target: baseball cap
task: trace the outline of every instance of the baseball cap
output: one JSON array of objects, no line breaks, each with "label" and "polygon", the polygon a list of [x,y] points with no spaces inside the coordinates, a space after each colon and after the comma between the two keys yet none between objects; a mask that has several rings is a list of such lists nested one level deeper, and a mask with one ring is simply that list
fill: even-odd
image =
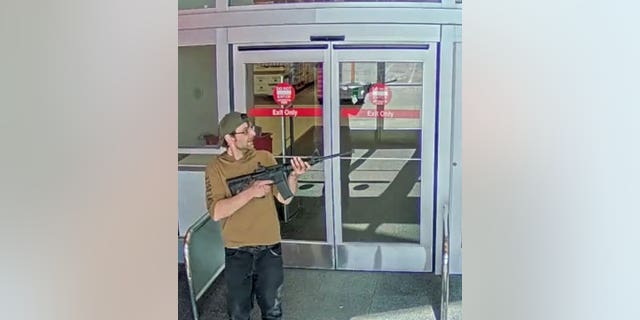
[{"label": "baseball cap", "polygon": [[235,132],[236,128],[246,122],[251,122],[251,120],[246,113],[234,112],[230,112],[223,117],[220,121],[219,126],[219,137],[222,139],[225,135],[230,133]]}]

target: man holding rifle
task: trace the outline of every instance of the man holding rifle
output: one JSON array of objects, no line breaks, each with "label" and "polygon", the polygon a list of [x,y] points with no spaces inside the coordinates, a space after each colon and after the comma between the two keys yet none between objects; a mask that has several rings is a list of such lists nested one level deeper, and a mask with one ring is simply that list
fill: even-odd
[{"label": "man holding rifle", "polygon": [[[227,301],[230,320],[249,320],[254,295],[260,308],[263,319],[282,319],[281,303],[283,279],[283,269],[280,228],[274,197],[282,204],[289,204],[293,197],[285,199],[273,184],[274,180],[255,180],[245,189],[233,196],[226,182],[229,179],[251,173],[261,166],[272,166],[277,164],[272,153],[262,150],[254,150],[253,141],[256,134],[254,127],[245,113],[231,112],[223,117],[219,125],[219,134],[226,151],[211,161],[206,168],[205,180],[207,207],[213,220],[220,222],[225,249],[225,278],[228,291]],[[298,177],[309,169],[310,165],[299,157],[292,157],[291,170],[286,180],[292,195],[296,193]]]}]

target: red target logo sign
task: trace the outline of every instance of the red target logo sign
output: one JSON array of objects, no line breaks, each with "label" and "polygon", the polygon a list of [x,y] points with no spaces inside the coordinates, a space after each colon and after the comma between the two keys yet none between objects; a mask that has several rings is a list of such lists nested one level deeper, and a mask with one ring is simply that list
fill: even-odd
[{"label": "red target logo sign", "polygon": [[287,83],[279,83],[274,86],[273,93],[273,98],[275,102],[279,105],[288,105],[292,103],[295,97],[295,90],[291,84]]},{"label": "red target logo sign", "polygon": [[392,95],[390,88],[386,85],[381,83],[377,83],[372,85],[369,91],[369,100],[375,105],[386,105],[390,102]]}]

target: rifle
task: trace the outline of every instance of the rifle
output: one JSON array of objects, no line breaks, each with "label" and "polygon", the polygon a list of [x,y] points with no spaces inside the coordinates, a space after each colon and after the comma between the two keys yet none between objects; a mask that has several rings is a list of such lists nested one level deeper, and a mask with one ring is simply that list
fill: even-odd
[{"label": "rifle", "polygon": [[[231,192],[232,196],[234,196],[247,188],[252,182],[259,180],[273,180],[282,196],[286,200],[293,196],[293,195],[288,185],[287,178],[289,174],[293,169],[290,162],[265,167],[258,163],[258,168],[252,173],[239,176],[227,179],[226,182]],[[351,151],[343,153],[335,154],[323,157],[315,156],[309,157],[302,160],[312,165],[328,159],[349,154],[351,154]]]}]

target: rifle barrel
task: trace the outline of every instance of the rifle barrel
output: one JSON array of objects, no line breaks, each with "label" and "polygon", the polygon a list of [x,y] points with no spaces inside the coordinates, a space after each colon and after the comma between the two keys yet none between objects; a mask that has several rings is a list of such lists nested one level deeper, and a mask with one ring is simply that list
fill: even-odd
[{"label": "rifle barrel", "polygon": [[308,161],[310,165],[312,165],[325,160],[328,159],[339,156],[347,155],[352,153],[353,152],[350,151],[346,152],[335,154],[330,155],[322,157],[312,157],[304,161]]}]

